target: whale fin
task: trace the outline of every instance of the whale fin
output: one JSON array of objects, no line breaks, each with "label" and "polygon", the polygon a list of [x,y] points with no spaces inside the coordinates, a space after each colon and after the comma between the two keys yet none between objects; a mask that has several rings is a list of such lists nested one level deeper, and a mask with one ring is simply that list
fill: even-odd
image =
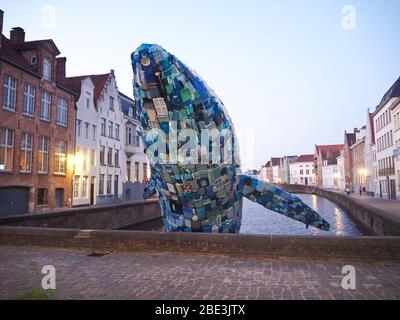
[{"label": "whale fin", "polygon": [[242,193],[242,195],[250,200],[259,204],[269,209],[293,219],[304,223],[308,227],[310,225],[323,230],[328,231],[331,225],[326,221],[315,211],[307,205],[303,203],[301,199],[294,195],[280,189],[272,185],[246,175],[240,175],[237,187]]},{"label": "whale fin", "polygon": [[152,175],[149,180],[146,182],[143,193],[143,198],[146,199],[150,198],[152,196],[156,193],[156,184],[154,179]]}]

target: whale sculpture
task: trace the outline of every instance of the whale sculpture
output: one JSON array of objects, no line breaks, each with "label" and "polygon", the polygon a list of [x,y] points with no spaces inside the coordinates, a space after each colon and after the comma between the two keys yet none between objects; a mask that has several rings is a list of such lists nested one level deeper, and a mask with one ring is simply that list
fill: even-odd
[{"label": "whale sculpture", "polygon": [[243,196],[266,208],[303,223],[324,230],[329,230],[330,226],[319,214],[301,201],[298,197],[257,179],[241,174],[238,143],[232,123],[222,102],[198,75],[174,56],[156,44],[142,44],[131,55],[134,78],[133,87],[138,117],[141,124],[141,133],[151,169],[151,178],[145,190],[145,198],[157,192],[162,213],[162,217],[165,231],[238,233],[241,225]]}]

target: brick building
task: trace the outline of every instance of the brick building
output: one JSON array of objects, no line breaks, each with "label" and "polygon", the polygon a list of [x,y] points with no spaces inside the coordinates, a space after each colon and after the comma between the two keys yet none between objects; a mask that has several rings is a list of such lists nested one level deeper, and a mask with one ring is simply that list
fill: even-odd
[{"label": "brick building", "polygon": [[0,114],[0,216],[30,212],[46,211],[58,207],[67,207],[71,205],[72,172],[70,158],[74,153],[74,130],[75,96],[64,84],[66,58],[56,58],[60,53],[53,40],[25,41],[25,33],[23,29],[18,27],[11,30],[9,39],[3,35],[3,12],[0,11],[0,75],[1,79],[0,94],[1,101]]},{"label": "brick building", "polygon": [[345,186],[347,189],[347,187],[352,191],[354,191],[353,180],[353,169],[352,165],[353,163],[353,159],[351,147],[356,141],[356,132],[359,130],[356,128],[353,133],[347,133],[345,130],[344,137],[344,149],[343,147],[344,163]]}]

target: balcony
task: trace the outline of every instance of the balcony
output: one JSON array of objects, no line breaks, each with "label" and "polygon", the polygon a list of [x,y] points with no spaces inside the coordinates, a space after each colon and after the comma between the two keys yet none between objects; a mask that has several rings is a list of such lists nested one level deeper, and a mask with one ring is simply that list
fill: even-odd
[{"label": "balcony", "polygon": [[380,168],[378,172],[380,177],[385,176],[395,175],[395,168],[393,167],[391,168],[381,169]]},{"label": "balcony", "polygon": [[127,139],[127,143],[125,145],[125,152],[128,157],[130,157],[135,154],[139,153],[143,153],[143,150],[140,145],[140,137],[138,136],[134,136],[132,137],[129,138],[131,139]]}]

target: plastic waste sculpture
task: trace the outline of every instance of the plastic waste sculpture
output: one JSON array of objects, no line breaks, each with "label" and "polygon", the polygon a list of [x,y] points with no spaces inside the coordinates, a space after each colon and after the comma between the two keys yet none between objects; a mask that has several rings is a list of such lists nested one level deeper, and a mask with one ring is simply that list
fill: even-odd
[{"label": "plastic waste sculpture", "polygon": [[151,178],[145,190],[145,197],[158,193],[165,231],[204,232],[221,232],[238,233],[241,225],[243,196],[269,209],[293,219],[324,230],[329,230],[330,226],[319,214],[302,202],[299,198],[276,187],[251,177],[240,174],[240,164],[237,140],[232,123],[221,100],[216,95],[196,73],[158,45],[142,44],[131,56],[134,78],[133,85],[138,117],[140,121],[145,150],[149,158],[151,169]]}]

